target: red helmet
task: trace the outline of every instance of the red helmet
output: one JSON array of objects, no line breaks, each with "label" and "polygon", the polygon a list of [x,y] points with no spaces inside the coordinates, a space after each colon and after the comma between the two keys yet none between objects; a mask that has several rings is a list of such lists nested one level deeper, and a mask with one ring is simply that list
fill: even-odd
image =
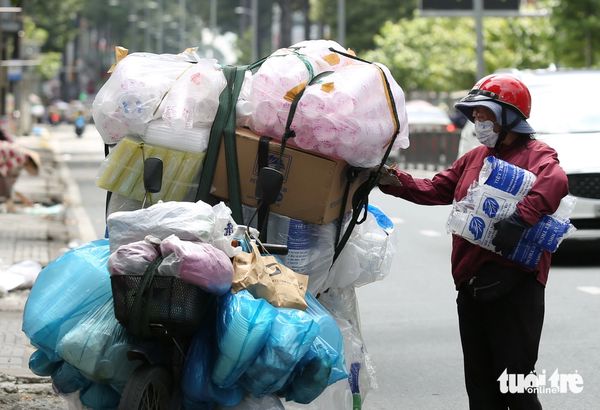
[{"label": "red helmet", "polygon": [[526,119],[529,118],[531,107],[531,95],[526,85],[516,77],[508,74],[491,74],[480,79],[473,87],[467,96],[460,100],[460,102],[493,101],[514,109]]}]

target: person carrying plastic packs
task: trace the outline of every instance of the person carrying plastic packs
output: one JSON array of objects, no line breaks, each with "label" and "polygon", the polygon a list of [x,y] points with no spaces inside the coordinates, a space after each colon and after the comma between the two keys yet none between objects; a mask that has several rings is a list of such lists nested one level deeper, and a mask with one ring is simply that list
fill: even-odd
[{"label": "person carrying plastic packs", "polygon": [[556,151],[533,137],[534,131],[527,121],[531,107],[531,96],[526,86],[515,77],[504,74],[493,74],[480,79],[468,94],[454,106],[475,123],[476,136],[482,144],[459,158],[447,169],[440,172],[430,179],[419,179],[395,168],[387,168],[381,177],[379,187],[383,192],[421,205],[447,205],[464,198],[470,185],[477,179],[486,157],[494,156],[537,175],[535,182],[525,197],[517,204],[516,211],[507,218],[494,223],[496,234],[492,242],[497,252],[484,249],[457,235],[452,235],[452,273],[458,294],[457,301],[460,333],[464,359],[465,382],[471,410],[510,409],[542,409],[536,393],[501,393],[497,379],[506,369],[509,374],[527,375],[535,369],[544,315],[544,294],[550,265],[551,253],[544,251],[538,264],[534,269],[528,269],[506,258],[514,251],[524,230],[556,211],[562,198],[568,194],[568,179],[559,164]]}]

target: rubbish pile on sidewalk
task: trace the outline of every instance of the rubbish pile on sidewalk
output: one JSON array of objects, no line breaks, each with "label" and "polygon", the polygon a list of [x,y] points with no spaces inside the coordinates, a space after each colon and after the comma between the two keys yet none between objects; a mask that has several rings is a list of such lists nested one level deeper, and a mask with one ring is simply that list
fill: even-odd
[{"label": "rubbish pile on sidewalk", "polygon": [[359,60],[335,42],[319,40],[299,43],[249,67],[221,67],[215,60],[200,59],[191,49],[179,55],[133,54],[122,59],[94,101],[94,120],[110,152],[98,174],[98,185],[112,193],[107,224],[109,237],[85,244],[56,259],[40,273],[25,308],[23,329],[37,350],[29,361],[34,374],[52,377],[54,389],[74,404],[99,409],[135,406],[150,385],[157,401],[170,400],[170,380],[183,408],[288,409],[359,409],[369,390],[375,387],[374,372],[361,334],[356,287],[383,279],[391,269],[397,230],[382,211],[368,203],[368,196],[391,149],[409,146],[403,91],[384,66]]}]

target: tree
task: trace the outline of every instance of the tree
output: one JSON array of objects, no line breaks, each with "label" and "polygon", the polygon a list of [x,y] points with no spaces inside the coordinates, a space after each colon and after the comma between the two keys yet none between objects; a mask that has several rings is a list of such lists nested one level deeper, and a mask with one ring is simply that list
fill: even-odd
[{"label": "tree", "polygon": [[556,35],[555,39],[557,54],[560,58],[559,62],[567,66],[580,67],[600,66],[600,51],[598,46],[600,42],[600,2],[596,0],[561,0],[554,2],[552,9],[552,22],[556,30]]},{"label": "tree", "polygon": [[[417,0],[364,0],[360,1],[346,1],[346,42],[343,46],[348,47],[360,52],[371,49],[375,46],[374,37],[386,21],[396,21],[404,17],[408,17],[412,15],[418,4]],[[332,30],[330,37],[335,38],[337,27],[337,1],[325,0],[311,0],[311,12],[312,19],[322,25],[329,25]]]},{"label": "tree", "polygon": [[76,23],[77,15],[83,8],[85,0],[26,0],[23,6],[23,14],[32,18],[36,26],[47,31],[48,35],[48,39],[42,46],[42,51],[62,51],[69,40],[76,36],[78,28]]},{"label": "tree", "polygon": [[[366,58],[381,62],[388,66],[399,83],[407,92],[419,90],[438,91],[450,91],[470,88],[475,80],[476,66],[474,21],[470,18],[428,17],[418,17],[411,19],[403,19],[396,23],[389,22],[384,25],[380,34],[375,37],[376,48],[365,54]],[[539,68],[548,66],[553,60],[550,44],[553,31],[547,18],[523,18],[517,19],[485,18],[484,23],[485,52],[484,58],[488,71],[492,72],[499,68]]]}]

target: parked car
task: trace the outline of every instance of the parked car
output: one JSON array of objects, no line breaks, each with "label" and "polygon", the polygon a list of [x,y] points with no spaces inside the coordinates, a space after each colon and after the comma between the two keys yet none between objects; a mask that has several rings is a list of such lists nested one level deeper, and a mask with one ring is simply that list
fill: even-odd
[{"label": "parked car", "polygon": [[410,132],[453,132],[457,129],[446,111],[424,100],[410,100],[405,103]]},{"label": "parked car", "polygon": [[[588,245],[597,248],[600,237],[600,107],[596,98],[600,93],[600,70],[560,70],[513,71],[528,87],[532,96],[532,108],[529,122],[536,131],[536,138],[547,143],[557,151],[560,163],[568,176],[570,194],[577,199],[575,208],[572,214],[571,221],[577,230],[573,236],[566,241],[568,247],[573,245],[578,247]],[[474,135],[474,125],[469,121],[462,130],[459,146],[459,156],[471,149],[479,144]]]}]

